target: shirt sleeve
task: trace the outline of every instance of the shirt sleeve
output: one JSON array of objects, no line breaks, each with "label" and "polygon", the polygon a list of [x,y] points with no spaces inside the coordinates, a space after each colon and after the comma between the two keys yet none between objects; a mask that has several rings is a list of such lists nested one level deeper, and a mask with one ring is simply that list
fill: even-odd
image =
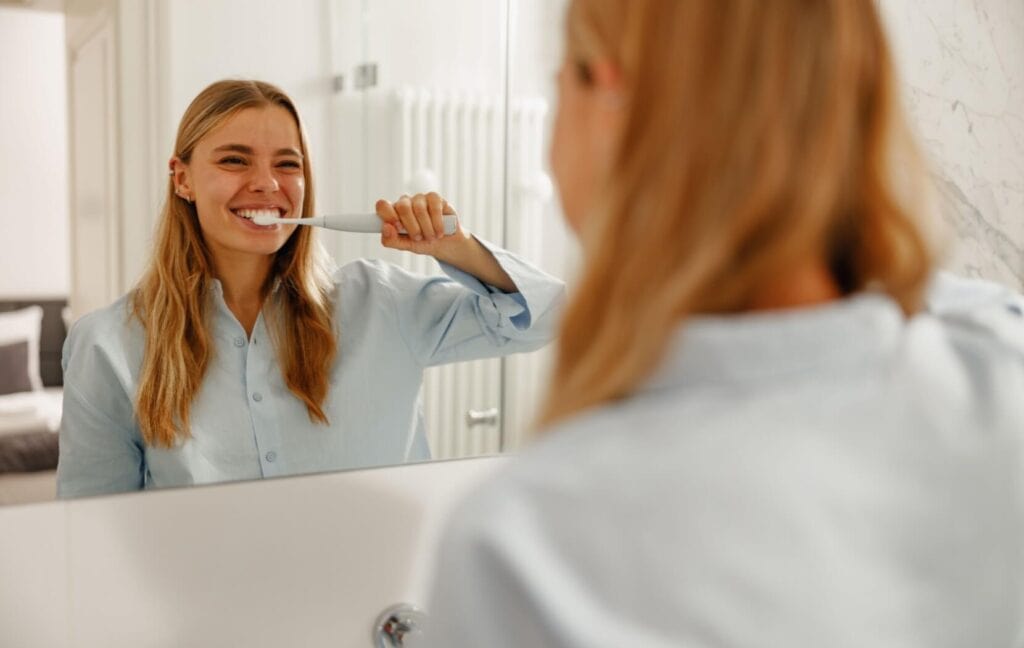
[{"label": "shirt sleeve", "polygon": [[538,544],[531,527],[510,508],[519,508],[510,499],[490,502],[497,505],[497,510],[489,511],[478,505],[479,498],[472,498],[460,506],[442,536],[433,585],[426,612],[429,616],[419,645],[434,648],[458,646],[487,646],[491,648],[562,645],[551,633],[560,623],[547,617],[558,614],[558,602],[552,607],[546,607],[546,595],[561,599],[566,585],[561,582],[562,570],[549,571],[547,561],[540,565],[544,551],[537,552]]},{"label": "shirt sleeve", "polygon": [[554,338],[559,316],[565,300],[565,287],[563,282],[547,274],[515,255],[484,241],[479,241],[489,250],[517,287],[517,293],[505,293],[452,266],[440,264],[446,276],[424,277],[393,267],[388,282],[394,299],[400,333],[422,367],[537,350]]},{"label": "shirt sleeve", "polygon": [[1024,354],[1024,296],[1001,284],[985,280],[960,277],[947,272],[938,272],[933,278],[927,294],[927,306],[929,311],[945,320],[982,330]]},{"label": "shirt sleeve", "polygon": [[426,611],[429,616],[419,647],[446,648],[457,646],[487,646],[491,648],[519,648],[523,646],[586,646],[590,647],[641,646],[648,648],[670,648],[691,643],[673,641],[609,606],[608,597],[616,598],[610,586],[593,570],[580,569],[573,551],[601,542],[601,530],[593,529],[598,535],[584,539],[586,526],[570,529],[547,516],[543,508],[515,488],[491,483],[469,497],[455,512],[441,539],[439,557]]},{"label": "shirt sleeve", "polygon": [[88,316],[76,324],[65,342],[62,361],[64,372],[63,409],[60,431],[57,482],[58,498],[69,498],[131,491],[143,489],[145,468],[143,445],[134,418],[132,400],[123,381],[128,369],[110,346],[121,327],[108,331],[97,316]]}]

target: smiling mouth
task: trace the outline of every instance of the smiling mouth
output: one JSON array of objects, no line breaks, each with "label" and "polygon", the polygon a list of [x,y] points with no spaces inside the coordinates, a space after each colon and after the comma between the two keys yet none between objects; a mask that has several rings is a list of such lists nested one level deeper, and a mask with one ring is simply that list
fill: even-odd
[{"label": "smiling mouth", "polygon": [[262,208],[260,209],[236,209],[230,210],[236,215],[247,220],[252,221],[259,216],[274,218],[284,217],[284,211],[278,208]]}]

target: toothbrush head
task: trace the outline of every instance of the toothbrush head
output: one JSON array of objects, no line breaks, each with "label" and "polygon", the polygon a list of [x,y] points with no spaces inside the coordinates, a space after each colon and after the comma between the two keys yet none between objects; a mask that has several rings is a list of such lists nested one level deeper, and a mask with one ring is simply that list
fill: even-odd
[{"label": "toothbrush head", "polygon": [[253,222],[258,225],[265,226],[277,223],[282,219],[264,214],[260,214],[253,217]]}]

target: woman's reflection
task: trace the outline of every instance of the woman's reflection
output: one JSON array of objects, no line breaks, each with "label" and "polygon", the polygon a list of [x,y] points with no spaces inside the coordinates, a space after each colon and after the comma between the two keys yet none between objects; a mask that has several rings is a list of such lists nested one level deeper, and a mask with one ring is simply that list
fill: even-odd
[{"label": "woman's reflection", "polygon": [[[65,390],[57,494],[68,497],[266,477],[422,460],[430,457],[418,395],[425,366],[533,350],[552,338],[564,284],[505,251],[481,242],[459,227],[454,235],[443,235],[441,215],[455,212],[436,194],[400,198],[397,202],[377,201],[376,210],[382,221],[382,246],[434,256],[448,276],[422,277],[381,262],[360,260],[330,273],[327,256],[310,228],[284,225],[256,226],[253,213],[271,210],[288,219],[314,215],[312,169],[299,115],[291,99],[277,87],[257,81],[218,81],[201,92],[185,112],[178,131],[152,264],[136,288],[113,304],[81,319],[70,333],[64,352]],[[398,235],[399,223],[410,234]]]}]

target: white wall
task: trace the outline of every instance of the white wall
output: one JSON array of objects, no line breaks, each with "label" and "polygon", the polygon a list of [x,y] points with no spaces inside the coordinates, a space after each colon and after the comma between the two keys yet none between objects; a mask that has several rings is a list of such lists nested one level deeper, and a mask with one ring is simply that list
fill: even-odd
[{"label": "white wall", "polygon": [[227,77],[257,78],[279,85],[296,101],[309,137],[320,211],[330,211],[338,201],[331,189],[337,171],[330,148],[350,144],[333,141],[332,80],[335,75],[345,76],[345,93],[353,93],[353,69],[362,62],[378,63],[378,85],[390,87],[404,84],[498,92],[503,88],[503,53],[501,49],[502,3],[451,0],[420,3],[377,0],[369,3],[356,0],[293,0],[286,4],[273,0],[177,0],[162,5],[166,22],[169,121],[165,128],[163,145],[169,157],[176,124],[193,97],[210,82]]},{"label": "white wall", "polygon": [[0,299],[18,297],[67,297],[69,289],[69,227],[66,106],[67,102],[64,33],[64,16],[59,13],[0,7],[0,174],[0,203],[4,206],[0,220]]},{"label": "white wall", "polygon": [[[168,58],[165,71],[168,87],[169,122],[161,144],[169,158],[177,124],[189,103],[206,85],[222,78],[251,78],[268,81],[282,87],[297,103],[311,141],[318,144],[324,141],[327,100],[330,94],[329,76],[330,26],[326,18],[326,3],[321,0],[290,0],[286,4],[273,0],[177,0],[164,4]],[[314,170],[323,152],[323,145],[311,145]]]},{"label": "white wall", "polygon": [[901,72],[906,101],[914,124],[932,164],[944,219],[951,229],[953,244],[947,265],[960,274],[990,278],[1024,290],[1024,86],[1024,3],[1020,0],[987,0],[980,2],[917,0],[880,0]]}]

